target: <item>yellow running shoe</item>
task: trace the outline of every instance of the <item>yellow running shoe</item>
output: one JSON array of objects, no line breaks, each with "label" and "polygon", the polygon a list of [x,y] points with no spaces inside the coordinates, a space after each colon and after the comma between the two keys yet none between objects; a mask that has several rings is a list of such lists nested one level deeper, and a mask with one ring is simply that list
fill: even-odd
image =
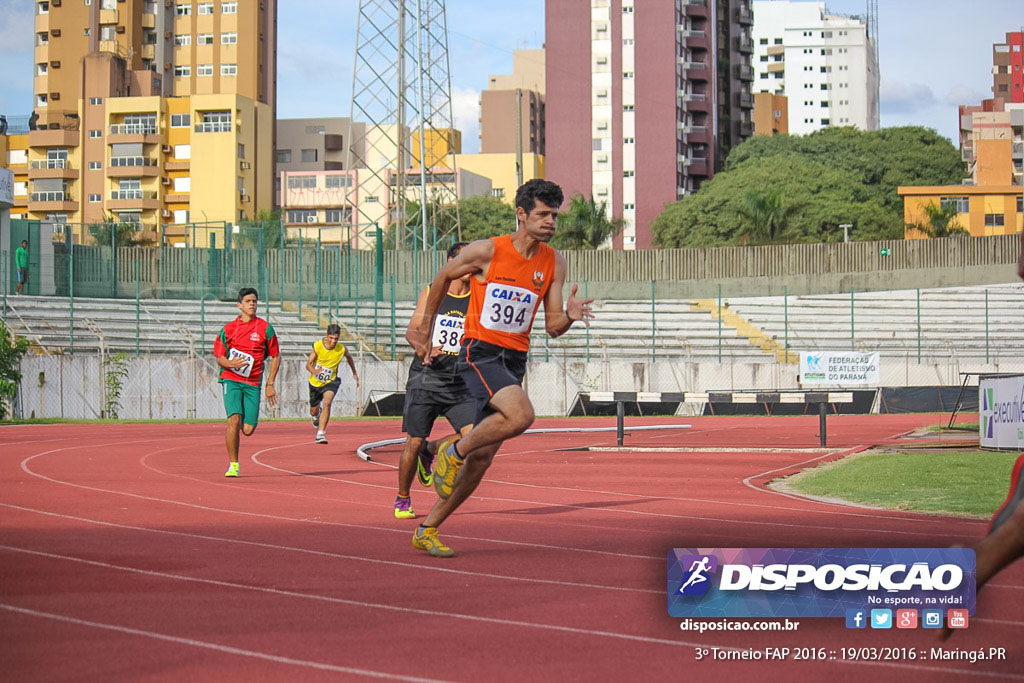
[{"label": "yellow running shoe", "polygon": [[443,544],[438,537],[438,531],[436,527],[426,527],[419,526],[414,534],[412,541],[414,547],[425,551],[432,556],[437,557],[451,557],[455,554],[453,550]]},{"label": "yellow running shoe", "polygon": [[454,437],[442,441],[438,448],[435,458],[433,474],[433,485],[438,496],[444,500],[450,497],[457,475],[464,463],[464,459],[457,456],[454,450]]},{"label": "yellow running shoe", "polygon": [[227,477],[239,477],[239,462],[231,462],[229,467],[224,476]]},{"label": "yellow running shoe", "polygon": [[394,517],[400,519],[406,519],[415,518],[415,514],[411,506],[411,501],[410,497],[405,497],[397,496],[394,505]]}]

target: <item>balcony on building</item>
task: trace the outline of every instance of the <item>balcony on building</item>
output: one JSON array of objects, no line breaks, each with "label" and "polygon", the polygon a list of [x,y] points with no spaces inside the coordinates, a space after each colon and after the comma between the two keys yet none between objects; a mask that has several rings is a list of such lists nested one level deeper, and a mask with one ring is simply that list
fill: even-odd
[{"label": "balcony on building", "polygon": [[677,31],[679,36],[683,38],[684,45],[688,48],[706,50],[708,47],[708,42],[705,31],[696,29],[688,28],[683,25],[677,25]]},{"label": "balcony on building", "polygon": [[754,71],[750,66],[744,65],[735,65],[733,68],[733,76],[739,80],[746,81],[754,81]]},{"label": "balcony on building", "polygon": [[754,128],[752,122],[746,121],[740,121],[738,124],[738,133],[740,137],[751,137],[754,133]]},{"label": "balcony on building", "polygon": [[161,171],[158,159],[141,156],[111,156],[108,164],[107,175],[111,177],[126,177],[155,176],[160,175]]},{"label": "balcony on building", "polygon": [[39,147],[79,147],[80,121],[77,111],[57,109],[49,106],[44,108],[39,108],[34,111],[39,116],[34,123],[35,129],[29,131],[29,146],[34,148]]},{"label": "balcony on building", "polygon": [[150,123],[125,123],[111,124],[109,128],[109,134],[108,143],[112,144],[119,143],[130,143],[159,144],[161,141],[159,132],[156,122]]},{"label": "balcony on building", "polygon": [[78,210],[78,206],[71,196],[70,192],[64,190],[62,191],[43,191],[30,193],[27,206],[29,211],[34,212],[69,212]]},{"label": "balcony on building", "polygon": [[79,171],[71,167],[68,159],[39,159],[30,161],[28,171],[28,176],[30,180],[45,178],[52,178],[75,179],[79,178]]},{"label": "balcony on building", "polygon": [[126,190],[111,190],[106,204],[106,208],[112,210],[123,210],[138,209],[147,210],[160,208],[161,204],[156,191],[133,189]]},{"label": "balcony on building", "polygon": [[747,36],[739,36],[734,39],[734,47],[739,52],[747,54],[752,54],[753,50],[753,43],[751,38]]},{"label": "balcony on building", "polygon": [[1024,141],[1014,141],[1012,144],[1011,158],[1015,159],[1024,159]]},{"label": "balcony on building", "polygon": [[708,12],[707,5],[707,0],[683,0],[684,9],[687,16],[707,17]]},{"label": "balcony on building", "polygon": [[700,93],[694,93],[681,90],[676,93],[683,108],[689,111],[706,112],[710,109],[706,94]]},{"label": "balcony on building", "polygon": [[754,104],[754,100],[753,95],[747,92],[739,92],[736,97],[737,103],[740,108],[753,108]]},{"label": "balcony on building", "polygon": [[684,124],[679,124],[679,129],[686,137],[688,143],[693,144],[697,143],[706,144],[708,141],[708,134],[706,126],[702,125]]},{"label": "balcony on building", "polygon": [[164,195],[164,202],[170,204],[186,204],[190,203],[190,195],[186,193],[185,194],[177,193],[169,193]]},{"label": "balcony on building", "polygon": [[686,80],[706,82],[709,78],[708,66],[702,61],[688,61],[684,58],[680,58],[678,62],[683,67]]},{"label": "balcony on building", "polygon": [[753,12],[747,7],[740,7],[735,10],[734,15],[735,21],[741,25],[748,26],[753,26]]}]

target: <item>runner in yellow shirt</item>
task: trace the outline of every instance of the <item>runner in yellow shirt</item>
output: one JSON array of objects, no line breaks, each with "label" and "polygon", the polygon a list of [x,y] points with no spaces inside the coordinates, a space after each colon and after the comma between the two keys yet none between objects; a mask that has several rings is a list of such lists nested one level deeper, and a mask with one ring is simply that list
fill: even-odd
[{"label": "runner in yellow shirt", "polygon": [[352,356],[343,344],[339,343],[340,325],[330,324],[323,339],[315,342],[306,363],[306,369],[309,374],[310,413],[313,425],[317,430],[315,439],[316,443],[327,444],[326,429],[330,416],[331,404],[340,386],[338,371],[342,358],[347,361],[358,388],[359,379]]}]

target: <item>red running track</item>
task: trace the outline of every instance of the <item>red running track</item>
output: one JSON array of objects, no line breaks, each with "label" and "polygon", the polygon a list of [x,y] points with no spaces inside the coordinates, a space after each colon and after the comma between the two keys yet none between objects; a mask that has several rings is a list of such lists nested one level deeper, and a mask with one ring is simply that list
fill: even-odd
[{"label": "red running track", "polygon": [[[985,532],[985,522],[838,506],[781,495],[760,486],[776,475],[937,421],[935,415],[830,417],[830,455],[803,450],[817,446],[817,417],[691,418],[692,431],[638,432],[626,444],[696,447],[707,451],[665,453],[561,450],[586,445],[613,446],[615,433],[523,435],[505,446],[476,495],[443,527],[442,536],[459,554],[454,559],[434,559],[410,546],[415,521],[392,518],[397,448],[386,448],[364,463],[353,454],[357,444],[400,436],[398,421],[334,422],[328,446],[316,445],[306,423],[267,423],[243,443],[241,479],[226,480],[222,425],[65,425],[0,428],[0,667],[5,681],[124,680],[306,681],[375,678],[465,681],[646,680],[824,679],[902,681],[1024,679],[1024,562],[1012,567],[980,593],[977,616],[946,648],[1007,647],[1007,661],[793,661],[695,661],[696,648],[841,647],[894,646],[929,650],[938,644],[932,631],[854,631],[838,619],[804,619],[796,632],[686,632],[666,612],[666,553],[671,547],[934,546],[973,542]],[[414,483],[413,503],[422,517],[435,495]],[[609,420],[541,420],[537,426],[612,425]],[[777,452],[713,452],[713,447],[779,447]]]}]

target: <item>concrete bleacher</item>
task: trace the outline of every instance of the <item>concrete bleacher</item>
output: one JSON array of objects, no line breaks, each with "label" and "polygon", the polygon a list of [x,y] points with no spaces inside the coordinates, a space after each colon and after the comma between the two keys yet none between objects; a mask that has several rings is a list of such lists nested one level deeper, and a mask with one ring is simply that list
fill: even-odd
[{"label": "concrete bleacher", "polygon": [[[716,302],[694,300],[657,300],[653,332],[650,300],[612,300],[595,302],[591,328],[577,323],[564,336],[552,340],[545,335],[543,309],[538,313],[532,337],[532,359],[574,362],[675,360],[768,363],[787,358],[782,350],[788,338],[790,352],[850,349],[850,294],[803,296],[726,299],[720,324]],[[209,349],[219,328],[238,314],[234,302],[206,301],[203,310],[196,300],[142,300],[136,317],[135,300],[75,298],[74,303],[74,351],[88,354],[102,347],[111,352],[135,352],[137,341],[141,353],[188,354],[190,347]],[[989,359],[1020,358],[1020,341],[1024,334],[1024,284],[920,290],[920,354],[930,359],[984,359],[986,355],[985,291],[988,291],[987,350]],[[343,302],[331,308],[304,305],[301,317],[291,304],[261,304],[259,314],[273,323],[285,355],[304,355],[329,321],[342,324],[344,343],[358,353],[382,359],[407,359],[412,355],[404,334],[416,304],[410,300],[396,303],[393,315],[391,302]],[[918,349],[918,309],[915,289],[854,294],[854,349],[917,357]],[[39,353],[64,353],[71,349],[71,312],[66,297],[11,297],[7,299],[7,324],[19,335],[28,338]]]},{"label": "concrete bleacher", "polygon": [[[198,352],[203,345],[209,352],[219,328],[239,314],[234,302],[182,300],[141,300],[138,311],[134,300],[74,298],[73,318],[68,299],[63,297],[13,296],[7,298],[7,324],[17,335],[27,338],[38,353],[69,353],[73,344],[74,352],[86,353],[97,352],[101,347],[110,352],[134,352],[138,346],[141,353],[172,354],[187,354],[192,347]],[[306,354],[313,340],[322,334],[315,320],[300,320],[297,313],[261,306],[258,315],[269,319],[279,337],[282,353],[290,355]]]},{"label": "concrete bleacher", "polygon": [[[853,346],[856,350],[885,352],[889,355],[917,356],[919,345],[921,356],[933,359],[980,359],[1019,358],[1024,330],[1024,284],[1010,284],[920,290],[920,313],[917,289],[858,293],[853,296]],[[851,294],[790,296],[787,303],[783,297],[731,298],[726,303],[729,308],[781,343],[786,339],[788,318],[788,342],[790,351],[842,350],[851,348]],[[988,312],[986,317],[986,290],[988,294]]]},{"label": "concrete bleacher", "polygon": [[[652,355],[651,301],[616,301],[595,302],[589,334],[586,325],[578,323],[558,339],[549,339],[544,330],[544,315],[542,307],[534,323],[531,345],[533,358],[555,357],[560,360],[579,361],[588,359],[588,336],[590,360],[641,361],[666,358],[704,360],[719,358],[719,324],[708,311],[695,310],[689,300],[658,300],[653,337],[656,341]],[[391,304],[383,302],[377,306],[376,336],[374,330],[374,306],[372,302],[361,303],[357,312],[353,302],[344,302],[331,316],[351,334],[360,337],[382,357],[390,357],[391,333]],[[774,357],[724,325],[721,331],[721,357],[735,361],[770,362]],[[395,355],[407,357],[412,352],[405,340],[405,332],[415,307],[415,302],[398,302],[395,307]]]}]

